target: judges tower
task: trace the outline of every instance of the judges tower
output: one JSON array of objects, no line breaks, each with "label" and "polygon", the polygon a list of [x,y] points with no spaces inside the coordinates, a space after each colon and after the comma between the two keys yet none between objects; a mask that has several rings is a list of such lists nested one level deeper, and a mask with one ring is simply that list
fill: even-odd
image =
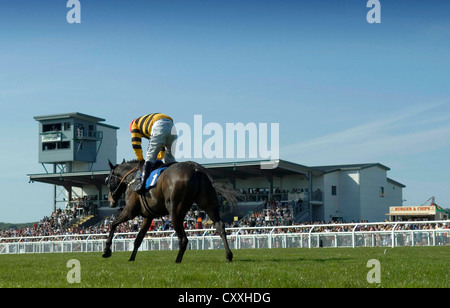
[{"label": "judges tower", "polygon": [[45,173],[29,175],[31,181],[36,181],[54,184],[54,200],[53,209],[56,210],[57,203],[62,202],[66,203],[65,207],[72,206],[71,201],[83,199],[95,200],[97,208],[101,206],[100,202],[104,200],[104,180],[108,173],[108,160],[116,164],[117,140],[117,127],[103,123],[105,119],[76,112],[71,113],[57,114],[39,116],[33,118],[39,122],[38,141],[38,160],[44,168]]}]

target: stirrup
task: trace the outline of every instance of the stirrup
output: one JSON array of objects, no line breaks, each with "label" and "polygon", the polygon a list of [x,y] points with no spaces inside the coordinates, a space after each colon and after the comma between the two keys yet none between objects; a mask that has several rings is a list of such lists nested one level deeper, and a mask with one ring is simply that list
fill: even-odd
[{"label": "stirrup", "polygon": [[130,188],[134,191],[137,192],[139,190],[140,186],[140,179],[138,178],[134,178],[129,184]]}]

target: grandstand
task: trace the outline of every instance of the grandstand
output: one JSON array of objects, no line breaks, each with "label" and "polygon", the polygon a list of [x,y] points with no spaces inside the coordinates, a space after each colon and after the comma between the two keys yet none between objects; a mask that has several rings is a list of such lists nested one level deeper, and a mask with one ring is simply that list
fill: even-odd
[{"label": "grandstand", "polygon": [[[237,207],[231,208],[221,199],[221,215],[229,226],[239,225],[258,226],[289,225],[308,222],[324,221],[384,221],[391,206],[402,206],[402,192],[404,185],[387,177],[388,167],[378,163],[325,166],[307,166],[283,160],[276,160],[273,169],[260,168],[262,163],[271,163],[267,161],[246,161],[206,164],[215,180],[240,191],[240,201]],[[117,214],[115,209],[110,209],[107,199],[108,190],[103,181],[109,173],[108,160],[116,164],[117,140],[117,131],[118,127],[103,123],[104,119],[80,113],[70,113],[38,116],[34,119],[39,122],[39,160],[45,172],[38,174],[28,174],[30,181],[46,183],[54,186],[53,213],[66,213],[65,221],[70,222],[73,229],[98,226],[104,219]],[[203,214],[192,219],[202,219],[203,224],[209,220]]]}]

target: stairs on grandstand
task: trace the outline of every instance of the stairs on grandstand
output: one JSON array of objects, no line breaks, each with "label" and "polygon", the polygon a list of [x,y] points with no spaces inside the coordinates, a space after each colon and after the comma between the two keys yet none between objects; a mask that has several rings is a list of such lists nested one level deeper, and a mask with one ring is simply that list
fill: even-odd
[{"label": "stairs on grandstand", "polygon": [[309,221],[310,219],[310,213],[309,209],[307,209],[298,214],[294,219],[295,222],[297,223],[305,221]]},{"label": "stairs on grandstand", "polygon": [[92,215],[90,215],[82,218],[75,223],[74,222],[73,227],[81,228],[84,227],[89,227],[99,222],[101,219],[100,217]]}]

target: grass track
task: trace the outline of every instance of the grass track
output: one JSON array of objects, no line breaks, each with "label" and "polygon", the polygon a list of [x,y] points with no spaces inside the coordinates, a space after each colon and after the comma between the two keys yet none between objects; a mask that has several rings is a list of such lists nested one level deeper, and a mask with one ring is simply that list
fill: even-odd
[{"label": "grass track", "polygon": [[[449,288],[450,247],[399,247],[397,248],[331,248],[309,249],[276,249],[234,250],[234,261],[230,263],[225,262],[225,254],[223,250],[187,251],[182,264],[175,264],[176,251],[139,252],[135,262],[128,262],[130,252],[115,252],[110,259],[102,259],[100,253],[31,254],[19,255],[0,255],[0,287],[94,287],[98,288],[107,287],[121,288],[125,287],[194,288],[277,288],[322,287],[428,287]],[[381,283],[368,284],[366,277],[371,268],[366,267],[368,259],[377,259],[381,266]],[[66,277],[71,268],[65,267],[70,259],[80,260],[81,270],[81,283],[69,284]]]}]

